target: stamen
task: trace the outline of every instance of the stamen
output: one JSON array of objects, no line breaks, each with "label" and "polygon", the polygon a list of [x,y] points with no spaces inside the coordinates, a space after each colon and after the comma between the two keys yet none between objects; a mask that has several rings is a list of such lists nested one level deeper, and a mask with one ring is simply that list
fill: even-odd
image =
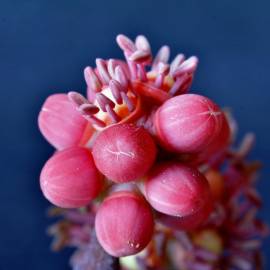
[{"label": "stamen", "polygon": [[185,73],[192,73],[196,70],[198,62],[198,58],[194,56],[192,56],[185,61],[177,68],[176,69],[173,73],[174,78],[175,77],[178,77],[184,74]]},{"label": "stamen", "polygon": [[246,157],[251,150],[255,142],[255,135],[253,133],[249,133],[247,134],[246,134],[237,152],[237,156],[241,158],[242,158]]},{"label": "stamen", "polygon": [[171,63],[170,68],[170,74],[173,74],[178,67],[185,61],[185,56],[182,54],[178,54]]},{"label": "stamen", "polygon": [[137,79],[137,67],[136,63],[133,62],[128,60],[127,63],[128,61],[128,65],[131,76],[131,80],[133,80]]},{"label": "stamen", "polygon": [[146,82],[147,80],[147,75],[145,70],[142,64],[137,64],[137,73],[139,74],[137,74],[140,80]]},{"label": "stamen", "polygon": [[68,97],[71,102],[77,107],[78,107],[84,104],[90,104],[88,100],[83,96],[79,93],[74,91],[72,91],[68,93]]},{"label": "stamen", "polygon": [[83,114],[86,115],[92,115],[97,113],[101,110],[98,107],[92,104],[81,104],[83,105],[79,106],[78,110]]},{"label": "stamen", "polygon": [[99,105],[101,110],[104,112],[108,111],[106,109],[106,105],[108,105],[112,108],[116,107],[115,106],[115,103],[103,94],[102,93],[98,93],[96,96],[96,99]]},{"label": "stamen", "polygon": [[123,69],[119,64],[115,69],[115,79],[125,88],[129,87],[128,86],[128,79]]},{"label": "stamen", "polygon": [[151,53],[147,51],[139,50],[137,50],[131,54],[128,58],[130,61],[133,61],[137,63],[143,63],[148,61],[151,57]]},{"label": "stamen", "polygon": [[135,107],[134,105],[125,92],[122,92],[120,93],[123,100],[127,106],[128,110],[131,112],[133,111]]},{"label": "stamen", "polygon": [[84,118],[92,124],[97,126],[101,128],[104,128],[106,126],[105,122],[104,122],[96,117],[97,116],[91,115],[83,115]]},{"label": "stamen", "polygon": [[115,80],[111,80],[109,83],[109,87],[111,91],[113,96],[118,104],[122,104],[123,101],[121,96],[120,92],[126,92],[127,88],[126,90],[119,82]]},{"label": "stamen", "polygon": [[120,118],[111,107],[107,104],[105,107],[108,114],[114,123],[116,123],[120,121],[121,120]]},{"label": "stamen", "polygon": [[170,55],[170,48],[166,45],[164,46],[162,46],[159,50],[155,58],[154,58],[152,66],[155,67],[161,62],[162,63],[168,63],[168,62]]},{"label": "stamen", "polygon": [[129,54],[134,53],[132,52],[136,51],[136,47],[134,43],[127,37],[124,35],[121,34],[117,36],[116,40],[118,44],[121,49]]},{"label": "stamen", "polygon": [[146,37],[142,35],[140,35],[136,37],[135,44],[138,50],[146,51],[150,53],[151,53],[151,48],[149,43]]},{"label": "stamen", "polygon": [[97,58],[99,59],[96,59],[96,64],[99,76],[101,80],[104,84],[108,84],[110,80],[111,79],[109,74],[107,70],[107,64],[105,60]]},{"label": "stamen", "polygon": [[68,98],[69,98],[71,102],[73,102],[79,112],[81,113],[84,118],[92,124],[93,124],[99,127],[105,127],[106,125],[103,121],[99,119],[95,116],[93,114],[98,112],[100,110],[95,105],[88,103],[90,102],[86,99],[80,94],[76,92],[69,92],[68,94]]},{"label": "stamen", "polygon": [[109,74],[113,79],[115,76],[115,69],[117,64],[115,60],[113,59],[109,59],[107,67],[108,69]]},{"label": "stamen", "polygon": [[132,82],[132,86],[136,92],[137,93],[140,95],[148,97],[153,99],[157,102],[159,103],[163,103],[164,102],[170,98],[170,96],[167,92],[160,89],[149,84],[142,82],[138,80],[136,80]]},{"label": "stamen", "polygon": [[189,91],[191,85],[193,81],[193,75],[189,75],[187,78],[187,79],[183,85],[181,92],[181,94],[183,94]]},{"label": "stamen", "polygon": [[101,89],[102,85],[100,81],[91,67],[86,67],[84,70],[84,76],[88,87],[95,92],[97,92],[101,91]]},{"label": "stamen", "polygon": [[155,87],[160,88],[161,88],[164,80],[165,75],[163,74],[159,74],[156,78],[155,83]]},{"label": "stamen", "polygon": [[158,88],[162,87],[165,76],[168,74],[169,70],[169,65],[166,64],[162,62],[159,62],[156,68],[157,69],[158,75],[155,82],[155,86]]},{"label": "stamen", "polygon": [[157,71],[160,75],[161,74],[167,75],[169,72],[169,65],[165,63],[161,62],[159,62],[157,66]]},{"label": "stamen", "polygon": [[190,76],[186,75],[182,76],[176,79],[175,83],[173,85],[169,91],[169,93],[172,97],[173,96],[177,94],[179,95],[183,90],[186,83],[189,79]]}]

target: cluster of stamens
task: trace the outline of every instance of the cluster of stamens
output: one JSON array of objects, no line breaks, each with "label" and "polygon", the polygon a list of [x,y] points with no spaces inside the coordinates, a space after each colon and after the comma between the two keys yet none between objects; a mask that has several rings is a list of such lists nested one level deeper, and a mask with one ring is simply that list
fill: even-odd
[{"label": "cluster of stamens", "polygon": [[96,68],[86,67],[84,71],[84,75],[87,86],[88,99],[84,98],[81,94],[74,92],[69,92],[69,98],[86,119],[98,129],[103,128],[109,124],[129,122],[136,120],[142,116],[143,104],[144,99],[151,99],[153,103],[160,104],[173,96],[186,93],[190,87],[198,62],[197,57],[193,56],[185,60],[184,54],[178,54],[169,65],[168,63],[170,55],[170,50],[168,46],[162,46],[153,60],[150,46],[148,41],[145,37],[141,35],[136,38],[135,43],[123,35],[118,35],[117,40],[118,44],[123,51],[127,62],[111,59],[108,60],[96,59]]}]

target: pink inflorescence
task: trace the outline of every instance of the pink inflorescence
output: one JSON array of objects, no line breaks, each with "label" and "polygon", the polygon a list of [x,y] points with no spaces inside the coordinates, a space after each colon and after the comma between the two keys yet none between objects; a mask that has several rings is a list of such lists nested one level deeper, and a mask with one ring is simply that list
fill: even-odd
[{"label": "pink inflorescence", "polygon": [[[55,250],[64,246],[75,246],[79,248],[70,261],[74,269],[184,269],[189,270],[210,269],[260,269],[261,257],[259,250],[261,237],[267,233],[267,228],[255,215],[261,204],[261,200],[254,187],[256,171],[260,168],[258,163],[245,161],[254,138],[250,133],[238,150],[231,146],[234,141],[237,126],[228,111],[224,111],[210,99],[201,95],[188,93],[198,64],[198,59],[194,56],[187,58],[180,53],[169,63],[170,51],[168,46],[161,47],[156,56],[152,56],[151,48],[146,38],[140,34],[134,42],[122,34],[115,39],[125,55],[125,60],[108,59],[96,59],[96,68],[86,67],[84,73],[87,89],[87,97],[73,91],[66,94],[51,95],[45,102],[39,115],[38,122],[42,135],[58,150],[47,162],[41,172],[40,183],[44,196],[57,207],[51,213],[64,216],[63,220],[50,228],[50,233],[56,236],[54,244]],[[121,257],[136,255],[128,260]]]}]

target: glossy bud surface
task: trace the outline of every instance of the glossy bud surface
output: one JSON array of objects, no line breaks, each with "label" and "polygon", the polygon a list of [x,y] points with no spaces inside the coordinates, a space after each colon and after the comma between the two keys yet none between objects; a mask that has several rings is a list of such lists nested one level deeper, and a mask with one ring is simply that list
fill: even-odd
[{"label": "glossy bud surface", "polygon": [[56,206],[67,208],[75,208],[85,206],[98,195],[102,188],[103,180],[94,163],[91,153],[88,149],[79,147],[73,147],[58,152],[55,154],[47,161],[42,170],[40,178],[40,183],[42,191],[45,197]]},{"label": "glossy bud surface", "polygon": [[151,136],[144,128],[129,124],[117,124],[104,129],[97,138],[93,146],[93,156],[98,169],[109,179],[115,182],[127,182],[135,180],[145,174],[150,168],[155,160],[156,154],[156,146]]},{"label": "glossy bud surface", "polygon": [[101,205],[97,213],[95,221],[95,227],[98,240],[107,253],[113,256],[118,257],[133,255],[144,249],[151,239],[153,232],[153,225],[154,227],[152,212],[150,207],[143,197],[132,192],[128,191],[120,191],[114,193],[105,199],[105,200]]}]

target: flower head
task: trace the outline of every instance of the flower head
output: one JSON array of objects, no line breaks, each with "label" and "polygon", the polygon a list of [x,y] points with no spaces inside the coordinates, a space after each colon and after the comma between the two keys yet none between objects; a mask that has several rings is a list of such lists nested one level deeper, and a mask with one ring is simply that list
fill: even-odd
[{"label": "flower head", "polygon": [[[162,46],[154,58],[148,40],[141,34],[133,41],[123,35],[118,35],[116,39],[124,54],[125,60],[96,58],[96,68],[86,67],[84,73],[87,89],[87,98],[74,91],[49,97],[43,106],[39,115],[39,127],[45,138],[56,148],[57,152],[44,166],[40,180],[42,190],[46,198],[56,205],[67,209],[55,208],[52,212],[62,216],[61,220],[50,228],[49,233],[55,236],[54,249],[73,245],[78,248],[70,261],[73,269],[155,269],[183,269],[190,270],[241,269],[246,270],[261,269],[261,255],[259,251],[261,240],[268,232],[267,226],[255,216],[263,203],[255,188],[256,173],[260,166],[257,162],[247,162],[247,156],[255,139],[251,133],[247,135],[238,149],[233,148],[237,125],[228,111],[224,111],[208,97],[188,93],[198,64],[197,56],[186,57],[180,53],[169,63],[170,51],[168,46]],[[134,256],[118,260],[105,253],[101,246],[110,254],[117,257]]]}]

